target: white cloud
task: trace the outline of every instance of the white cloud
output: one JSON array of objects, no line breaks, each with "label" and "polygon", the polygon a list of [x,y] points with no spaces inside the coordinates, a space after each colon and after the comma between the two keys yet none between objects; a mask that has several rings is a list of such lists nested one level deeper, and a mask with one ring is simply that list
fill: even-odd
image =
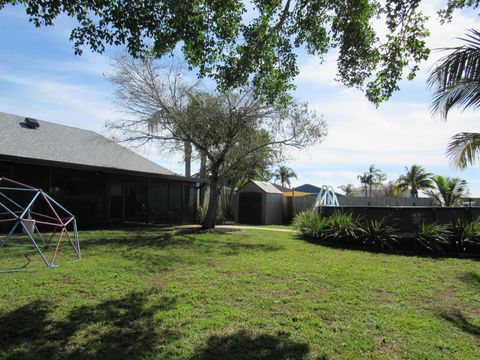
[{"label": "white cloud", "polygon": [[342,86],[339,82],[335,81],[337,71],[336,56],[332,55],[328,55],[322,63],[317,57],[309,56],[304,63],[299,64],[299,74],[295,80],[297,84],[312,84],[312,85],[328,87]]}]

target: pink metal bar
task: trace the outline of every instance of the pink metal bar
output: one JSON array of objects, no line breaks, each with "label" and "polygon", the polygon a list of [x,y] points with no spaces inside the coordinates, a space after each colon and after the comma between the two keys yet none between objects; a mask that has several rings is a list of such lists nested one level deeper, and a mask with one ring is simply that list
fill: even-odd
[{"label": "pink metal bar", "polygon": [[16,219],[17,218],[14,218],[10,219],[4,219],[0,220],[0,222],[2,222],[15,221]]},{"label": "pink metal bar", "polygon": [[60,223],[63,225],[63,223],[61,219],[53,207],[48,199],[42,191],[41,193],[42,197],[43,197],[47,204],[55,215]]},{"label": "pink metal bar", "polygon": [[26,188],[38,190],[40,189],[37,189],[28,185],[18,182],[8,178],[4,177],[3,179],[2,177],[2,180],[10,183],[12,183]]},{"label": "pink metal bar", "polygon": [[34,214],[35,215],[40,216],[53,220],[58,220],[55,218],[50,216],[35,212],[31,211],[30,210],[30,214]]},{"label": "pink metal bar", "polygon": [[36,224],[50,225],[52,226],[59,227],[59,228],[63,227],[63,224],[53,223],[36,220],[33,220],[23,219],[23,221],[35,221]]},{"label": "pink metal bar", "polygon": [[56,247],[53,254],[51,261],[52,264],[54,264],[60,245],[64,231],[64,229],[63,228],[60,234],[59,238],[57,242]]},{"label": "pink metal bar", "polygon": [[69,223],[73,221],[74,217],[71,217],[68,221],[64,223],[65,228]]},{"label": "pink metal bar", "polygon": [[80,259],[80,254],[79,256],[78,249],[76,247],[69,234],[68,231],[65,231],[65,233],[69,240],[76,254],[78,259]]}]

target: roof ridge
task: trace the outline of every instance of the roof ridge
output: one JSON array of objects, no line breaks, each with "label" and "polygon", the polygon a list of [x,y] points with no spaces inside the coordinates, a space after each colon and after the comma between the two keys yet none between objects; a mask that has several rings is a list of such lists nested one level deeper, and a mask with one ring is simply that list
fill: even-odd
[{"label": "roof ridge", "polygon": [[4,111],[0,111],[0,115],[14,116],[17,117],[25,119],[26,118],[30,118],[46,123],[58,126],[60,126],[74,129],[79,130],[92,132],[98,135],[102,136],[104,136],[93,130],[74,126],[68,125],[66,125],[50,121],[37,118],[37,117],[21,115],[3,112]]},{"label": "roof ridge", "polygon": [[[77,137],[85,139],[91,137],[93,142],[95,140],[110,144],[102,147],[106,154],[122,153],[128,158],[118,159],[116,166],[114,166],[115,160],[112,163],[112,167],[126,170],[136,168],[145,170],[136,170],[134,171],[153,172],[157,172],[167,175],[179,175],[174,172],[155,162],[141,155],[124,145],[93,130],[81,128],[73,126],[60,124],[54,122],[33,118],[38,120],[42,124],[48,124],[49,131],[57,134],[67,130],[75,136],[74,132],[78,132]],[[82,149],[86,152],[87,157],[75,156],[68,158],[66,157],[60,161],[86,165],[94,163],[104,163],[104,161],[97,159],[87,159],[89,151],[85,148]],[[23,121],[28,116],[21,116],[0,111],[0,127],[2,124],[2,120],[13,122]],[[10,148],[7,139],[7,143],[3,144],[6,149],[8,155],[9,149],[13,149],[15,145],[10,140]],[[51,158],[52,152],[49,157],[45,157],[46,160],[56,160]],[[124,161],[129,158],[130,167]],[[40,126],[40,134],[47,134],[42,131],[42,126]],[[18,135],[11,131],[11,136]],[[107,165],[102,166],[107,167]]]}]

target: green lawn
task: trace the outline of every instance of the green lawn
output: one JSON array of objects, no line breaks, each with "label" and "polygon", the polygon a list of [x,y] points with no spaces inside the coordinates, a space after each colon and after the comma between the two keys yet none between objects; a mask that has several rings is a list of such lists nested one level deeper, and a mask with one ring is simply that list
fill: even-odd
[{"label": "green lawn", "polygon": [[[176,234],[173,230],[143,230],[83,232],[81,236],[84,258],[79,262],[67,262],[71,250],[65,245],[60,253],[61,267],[54,269],[41,268],[37,260],[28,266],[36,271],[0,274],[0,359],[148,359],[369,359],[373,358],[444,359],[480,359],[480,262],[466,259],[437,259],[380,254],[358,251],[334,249],[305,242],[288,233],[249,230],[223,233]],[[16,252],[8,251],[0,259],[2,266],[20,264],[23,258],[14,258]]]}]

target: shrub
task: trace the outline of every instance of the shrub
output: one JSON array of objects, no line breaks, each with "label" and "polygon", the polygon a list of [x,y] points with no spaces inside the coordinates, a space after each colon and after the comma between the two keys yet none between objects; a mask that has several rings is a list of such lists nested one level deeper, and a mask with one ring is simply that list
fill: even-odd
[{"label": "shrub", "polygon": [[453,241],[458,252],[463,252],[474,253],[480,251],[480,219],[476,218],[475,220],[469,221],[462,219],[458,219],[450,224],[450,229]]},{"label": "shrub", "polygon": [[364,244],[375,248],[386,249],[393,249],[399,246],[398,234],[396,234],[398,230],[394,227],[387,225],[386,218],[383,218],[379,220],[376,219],[368,221],[362,225],[360,230],[362,239]]},{"label": "shrub", "polygon": [[445,250],[448,246],[450,242],[449,239],[451,237],[451,233],[449,230],[449,226],[445,224],[427,224],[423,223],[419,225],[419,230],[415,234],[415,239],[417,246],[422,249],[432,252],[441,252]]},{"label": "shrub", "polygon": [[326,240],[333,242],[348,242],[355,243],[359,239],[360,233],[360,228],[358,219],[354,218],[351,213],[335,213],[327,218],[326,228],[323,235]]},{"label": "shrub", "polygon": [[292,223],[293,227],[298,230],[301,236],[307,238],[311,240],[320,240],[325,230],[328,223],[327,219],[323,218],[314,210],[308,210],[300,213],[295,216]]}]

